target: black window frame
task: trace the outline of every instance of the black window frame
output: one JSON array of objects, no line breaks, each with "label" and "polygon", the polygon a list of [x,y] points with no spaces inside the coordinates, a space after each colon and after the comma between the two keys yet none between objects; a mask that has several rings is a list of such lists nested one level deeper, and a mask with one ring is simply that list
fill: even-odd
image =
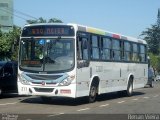
[{"label": "black window frame", "polygon": [[[131,41],[126,39],[122,39],[114,38],[109,36],[101,35],[93,33],[85,32],[78,31],[78,33],[86,34],[86,35],[88,38],[88,46],[89,52],[88,50],[89,60],[92,61],[109,62],[114,62],[131,63],[142,63],[147,64],[147,45],[142,43]],[[145,61],[140,61],[140,45],[144,45],[145,47]],[[105,38],[110,40],[111,42],[111,46],[110,48],[104,47],[103,43],[103,39],[105,39]],[[111,59],[104,59],[103,57],[103,53],[105,49],[108,49],[110,53],[110,57],[109,58]],[[97,48],[98,50],[98,52],[99,58],[93,58],[92,54],[93,52],[93,48]],[[99,45],[92,47],[92,36],[96,36],[97,38],[97,42],[98,40],[97,44]],[[113,45],[114,40],[119,41],[119,48],[117,49],[114,48]],[[113,57],[115,56],[113,56],[115,51],[116,51],[120,52],[118,53],[119,55],[119,59],[114,59]],[[125,42],[129,43],[130,45],[130,50],[126,50],[125,47]],[[129,57],[130,57],[127,61],[125,58],[125,52],[129,52]],[[134,51],[134,45],[138,46],[137,47],[137,49],[138,50]],[[136,58],[134,61],[134,56],[136,53]]]},{"label": "black window frame", "polygon": [[[102,36],[101,39],[101,60],[104,61],[110,61],[112,58],[112,39],[110,37]],[[109,42],[108,41],[110,41],[110,45],[106,47],[105,48],[104,41],[106,39],[107,39],[107,45]],[[104,55],[105,51],[106,50],[107,50],[109,54],[106,54],[109,56],[106,56]],[[103,56],[104,56],[104,57],[103,58]]]},{"label": "black window frame", "polygon": [[[111,55],[111,60],[114,61],[118,62],[122,62],[123,58],[122,60],[123,56],[123,49],[122,40],[120,39],[115,38],[111,38],[112,41],[112,48],[111,52],[112,50]],[[113,43],[114,45],[114,41],[119,41],[119,49],[115,49],[113,46],[114,46]],[[119,57],[118,55],[119,59],[115,58],[115,53],[118,52],[119,52]]]},{"label": "black window frame", "polygon": [[[81,32],[81,31],[79,31],[77,32],[77,42],[76,42],[76,45],[77,45],[77,51],[76,52],[77,52],[77,58],[78,60],[88,60],[89,61],[90,60],[90,34],[86,32]],[[83,38],[86,38],[87,39],[88,51],[87,52],[88,52],[88,59],[85,59],[83,58],[83,53],[82,53],[82,50],[83,49],[81,45],[81,48],[79,48],[80,47],[78,44],[79,44],[79,41],[82,41]],[[79,53],[80,51],[81,53]],[[81,40],[80,39],[81,39]],[[82,43],[81,43],[82,44]],[[81,50],[81,51],[80,50]]]},{"label": "black window frame", "polygon": [[[132,62],[139,63],[140,62],[139,57],[139,43],[133,42],[132,43]],[[137,47],[137,50],[135,52],[134,45],[138,46]]]},{"label": "black window frame", "polygon": [[[96,61],[102,60],[101,59],[101,46],[100,37],[101,39],[100,35],[92,34],[90,34],[90,59]],[[92,41],[94,40],[92,39],[93,37],[97,37],[97,46],[91,46],[93,45]],[[93,49],[97,49],[98,51],[97,50],[98,54],[97,53],[98,57],[96,58],[97,57],[93,57]]]},{"label": "black window frame", "polygon": [[[133,53],[132,44],[130,41],[124,40],[123,41],[123,60],[127,62],[132,62],[133,57]],[[129,46],[130,44],[130,49],[126,49],[126,45],[124,44],[128,43]],[[128,47],[128,46],[127,45],[127,47]],[[126,57],[126,55],[127,55],[127,56]]]},{"label": "black window frame", "polygon": [[[143,44],[139,44],[139,58],[141,63],[146,63],[147,61],[147,46]],[[142,47],[144,47],[144,51],[142,53],[141,48]]]}]

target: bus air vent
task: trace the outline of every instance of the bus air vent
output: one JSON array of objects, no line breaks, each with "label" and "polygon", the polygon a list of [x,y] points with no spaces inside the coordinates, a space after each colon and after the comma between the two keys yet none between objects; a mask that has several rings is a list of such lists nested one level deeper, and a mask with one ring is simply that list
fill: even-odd
[{"label": "bus air vent", "polygon": [[37,92],[53,92],[54,88],[35,88],[33,89]]},{"label": "bus air vent", "polygon": [[39,80],[55,80],[63,76],[61,75],[44,75],[30,74],[25,74],[32,79]]}]

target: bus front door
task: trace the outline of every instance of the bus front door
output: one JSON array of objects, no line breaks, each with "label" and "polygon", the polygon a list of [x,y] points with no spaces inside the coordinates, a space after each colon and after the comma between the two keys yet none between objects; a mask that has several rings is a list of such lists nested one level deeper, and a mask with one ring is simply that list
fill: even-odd
[{"label": "bus front door", "polygon": [[90,76],[89,58],[89,41],[88,37],[78,37],[77,46],[77,92],[76,97],[87,96],[89,93]]}]

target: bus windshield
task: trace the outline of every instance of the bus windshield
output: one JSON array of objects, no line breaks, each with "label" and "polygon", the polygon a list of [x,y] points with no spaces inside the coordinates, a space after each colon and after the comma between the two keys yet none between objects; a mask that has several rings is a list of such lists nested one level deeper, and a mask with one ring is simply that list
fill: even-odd
[{"label": "bus windshield", "polygon": [[62,38],[56,39],[32,39],[34,38],[30,39],[26,38],[21,40],[20,55],[20,68],[27,71],[38,72],[50,72],[65,71],[73,68],[74,64],[74,39],[69,38],[65,39],[60,39]]}]

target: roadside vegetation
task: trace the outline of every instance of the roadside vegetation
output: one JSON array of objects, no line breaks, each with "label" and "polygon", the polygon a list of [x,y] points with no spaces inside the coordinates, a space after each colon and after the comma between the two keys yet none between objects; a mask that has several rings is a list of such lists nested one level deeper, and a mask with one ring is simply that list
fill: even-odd
[{"label": "roadside vegetation", "polygon": [[140,36],[144,38],[143,39],[147,41],[148,45],[148,54],[150,58],[151,63],[151,67],[152,66],[154,70],[157,74],[160,73],[160,8],[158,11],[157,20],[155,24],[151,25],[151,27],[146,29],[145,32],[144,30]]}]

